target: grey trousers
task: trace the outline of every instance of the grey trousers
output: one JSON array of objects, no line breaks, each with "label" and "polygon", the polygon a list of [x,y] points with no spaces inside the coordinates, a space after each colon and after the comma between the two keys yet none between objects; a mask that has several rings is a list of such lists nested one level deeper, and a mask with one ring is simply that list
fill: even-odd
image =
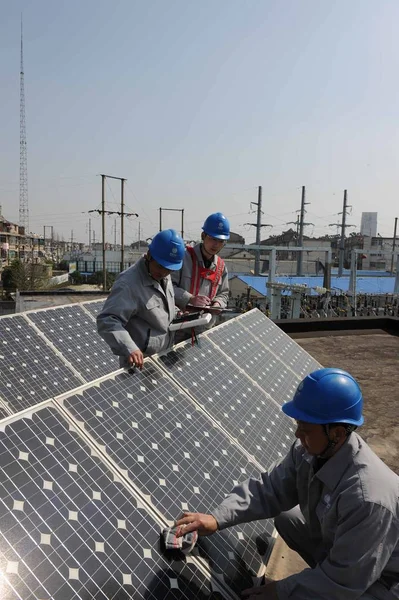
[{"label": "grey trousers", "polygon": [[[311,538],[310,531],[306,523],[303,515],[298,506],[293,509],[280,514],[274,521],[275,526],[279,534],[290,548],[298,553],[311,568],[314,568],[322,557],[315,556],[315,551],[319,546],[321,539]],[[394,600],[398,597],[380,583],[376,582],[358,600]]]}]

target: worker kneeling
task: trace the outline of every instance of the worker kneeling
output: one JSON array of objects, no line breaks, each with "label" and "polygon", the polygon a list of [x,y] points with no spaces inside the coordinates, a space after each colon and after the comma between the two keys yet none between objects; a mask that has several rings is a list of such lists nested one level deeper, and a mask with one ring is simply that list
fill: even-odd
[{"label": "worker kneeling", "polygon": [[185,513],[176,523],[180,529],[179,534],[197,530],[200,535],[209,535],[220,529],[255,520],[274,517],[276,529],[289,546],[300,554],[310,568],[276,582],[270,582],[260,588],[253,588],[244,592],[244,596],[253,599],[327,600],[366,599],[393,600],[399,597],[399,477],[385,465],[354,430],[363,423],[362,409],[363,399],[359,385],[351,375],[339,369],[319,369],[306,377],[300,384],[292,401],[283,405],[282,411],[297,421],[296,440],[287,455],[257,479],[252,478],[237,486],[211,514]]}]

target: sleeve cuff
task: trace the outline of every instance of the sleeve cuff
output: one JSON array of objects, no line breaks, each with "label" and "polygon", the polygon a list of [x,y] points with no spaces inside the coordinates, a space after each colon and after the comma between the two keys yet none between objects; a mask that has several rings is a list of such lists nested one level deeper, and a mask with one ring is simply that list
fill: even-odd
[{"label": "sleeve cuff", "polygon": [[210,514],[215,518],[218,524],[218,529],[221,530],[228,528],[232,524],[230,521],[228,512],[224,507],[220,506],[212,510]]}]

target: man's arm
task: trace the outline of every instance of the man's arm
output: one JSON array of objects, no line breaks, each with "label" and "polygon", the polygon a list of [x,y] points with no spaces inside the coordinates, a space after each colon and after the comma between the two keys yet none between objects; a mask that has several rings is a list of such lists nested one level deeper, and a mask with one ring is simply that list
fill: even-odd
[{"label": "man's arm", "polygon": [[213,299],[212,304],[219,304],[221,308],[226,308],[229,298],[229,291],[228,272],[225,264],[222,277],[220,283],[218,287],[217,293]]},{"label": "man's arm", "polygon": [[181,271],[175,271],[171,273],[171,278],[174,290],[175,302],[176,306],[182,310],[184,310],[186,306],[189,302],[193,295],[182,286],[186,283],[186,287],[190,285],[191,278],[192,260],[187,251],[186,250],[184,257],[183,265]]},{"label": "man's arm", "polygon": [[217,508],[210,512],[217,519],[219,530],[238,524],[266,518],[271,518],[298,505],[298,497],[296,483],[296,468],[295,461],[302,458],[297,456],[297,442],[291,448],[289,453],[281,460],[276,463],[266,472],[261,474],[259,479],[251,478],[243,483],[236,486]]},{"label": "man's arm", "polygon": [[393,515],[384,507],[371,503],[365,502],[354,508],[340,520],[336,533],[334,545],[331,549],[327,558],[313,569],[307,569],[296,575],[291,576],[280,581],[276,585],[279,600],[353,600],[360,598],[365,591],[379,579],[394,549],[399,542],[399,534],[398,523],[394,523]]},{"label": "man's arm", "polygon": [[110,347],[113,353],[119,356],[128,356],[139,349],[130,335],[126,330],[125,326],[131,317],[137,310],[137,300],[134,296],[129,286],[123,282],[116,281],[111,292],[106,301],[102,311],[97,317],[97,329],[99,334],[106,342]]},{"label": "man's arm", "polygon": [[286,457],[279,461],[258,479],[252,478],[241,484],[237,485],[221,504],[208,515],[196,513],[184,513],[176,523],[181,529],[179,535],[193,531],[199,531],[200,535],[208,535],[213,533],[218,529],[223,529],[237,524],[276,516],[281,512],[291,509],[298,504],[298,498],[296,486],[296,460],[301,460],[301,456],[298,456],[297,443],[295,443]]}]

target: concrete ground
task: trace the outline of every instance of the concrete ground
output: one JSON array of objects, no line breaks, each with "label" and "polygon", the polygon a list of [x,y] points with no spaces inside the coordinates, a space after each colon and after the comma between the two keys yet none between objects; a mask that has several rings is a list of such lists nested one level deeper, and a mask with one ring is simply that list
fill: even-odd
[{"label": "concrete ground", "polygon": [[[325,367],[338,367],[348,371],[357,378],[363,390],[365,423],[359,431],[361,435],[384,462],[399,475],[399,387],[398,383],[399,361],[399,337],[392,336],[381,331],[372,334],[295,338],[300,345]],[[289,549],[282,540],[278,538],[268,564],[267,576],[275,581],[301,571],[307,566],[297,554]]]}]

